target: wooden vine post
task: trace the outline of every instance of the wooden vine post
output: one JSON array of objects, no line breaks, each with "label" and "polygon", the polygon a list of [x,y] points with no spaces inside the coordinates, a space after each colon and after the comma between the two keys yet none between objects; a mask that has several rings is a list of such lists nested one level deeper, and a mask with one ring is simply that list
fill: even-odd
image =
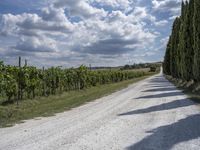
[{"label": "wooden vine post", "polygon": [[21,85],[20,81],[21,77],[20,78],[21,74],[21,57],[19,57],[19,66],[18,79],[18,92],[17,105],[19,105],[19,101],[21,96]]}]

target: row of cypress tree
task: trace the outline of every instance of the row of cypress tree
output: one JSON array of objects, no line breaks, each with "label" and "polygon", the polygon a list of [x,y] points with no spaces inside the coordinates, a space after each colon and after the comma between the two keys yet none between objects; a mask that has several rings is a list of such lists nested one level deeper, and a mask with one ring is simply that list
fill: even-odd
[{"label": "row of cypress tree", "polygon": [[164,73],[168,75],[172,75],[175,78],[179,78],[187,81],[192,80],[196,81],[200,81],[200,0],[189,0],[191,1],[182,2],[182,8],[180,17],[177,17],[174,22],[171,37],[170,35],[169,40],[167,45],[166,52],[163,65],[163,69]]}]

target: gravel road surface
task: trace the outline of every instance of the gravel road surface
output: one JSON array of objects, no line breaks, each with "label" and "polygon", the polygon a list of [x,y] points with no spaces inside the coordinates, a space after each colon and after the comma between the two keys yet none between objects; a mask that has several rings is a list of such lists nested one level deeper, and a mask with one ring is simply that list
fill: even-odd
[{"label": "gravel road surface", "polygon": [[123,149],[132,150],[200,150],[200,110],[198,105],[187,99],[184,94],[165,79],[162,74],[160,74],[131,85],[127,88],[79,107],[63,113],[61,113],[51,117],[28,120],[24,123],[15,125],[14,127],[4,128],[0,129],[0,150],[111,150],[119,150]]}]

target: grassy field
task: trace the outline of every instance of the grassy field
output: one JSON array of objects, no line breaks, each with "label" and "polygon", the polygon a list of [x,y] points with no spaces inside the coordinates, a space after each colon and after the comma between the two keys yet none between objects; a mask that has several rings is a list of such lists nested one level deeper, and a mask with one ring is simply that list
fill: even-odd
[{"label": "grassy field", "polygon": [[131,84],[144,79],[154,74],[150,73],[149,75],[138,78],[117,83],[111,84],[102,85],[94,87],[79,91],[75,91],[67,92],[63,94],[55,96],[44,97],[38,98],[32,100],[28,100],[20,101],[20,103],[18,107],[16,104],[0,105],[0,127],[3,127],[12,126],[13,124],[23,122],[23,120],[31,119],[37,117],[42,117],[51,116],[57,113],[62,112],[81,105],[85,103],[110,94],[116,91],[124,88]]}]

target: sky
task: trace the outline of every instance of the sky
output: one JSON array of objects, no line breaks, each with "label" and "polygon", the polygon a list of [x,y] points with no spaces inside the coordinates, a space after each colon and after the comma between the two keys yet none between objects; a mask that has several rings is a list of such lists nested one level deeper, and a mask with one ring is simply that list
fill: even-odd
[{"label": "sky", "polygon": [[164,56],[167,43],[175,17],[180,15],[180,10],[181,0],[0,0],[0,60],[2,60],[7,64],[16,65],[20,55],[23,60],[27,59],[29,65],[34,65],[40,67],[44,66],[47,67],[53,66],[76,67],[80,65],[105,66],[118,66],[128,64],[150,62],[162,61]]}]

